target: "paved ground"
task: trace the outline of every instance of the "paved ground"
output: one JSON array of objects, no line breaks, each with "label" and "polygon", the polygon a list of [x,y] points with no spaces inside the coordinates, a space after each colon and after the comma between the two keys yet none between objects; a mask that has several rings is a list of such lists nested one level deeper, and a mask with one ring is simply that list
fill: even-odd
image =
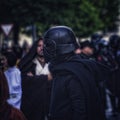
[{"label": "paved ground", "polygon": [[106,114],[107,120],[120,120],[120,113],[117,113],[113,115],[112,110],[111,102],[108,94],[106,94],[107,106]]},{"label": "paved ground", "polygon": [[117,116],[112,116],[112,114],[108,114],[107,116],[107,120],[120,120],[120,114],[115,115]]}]

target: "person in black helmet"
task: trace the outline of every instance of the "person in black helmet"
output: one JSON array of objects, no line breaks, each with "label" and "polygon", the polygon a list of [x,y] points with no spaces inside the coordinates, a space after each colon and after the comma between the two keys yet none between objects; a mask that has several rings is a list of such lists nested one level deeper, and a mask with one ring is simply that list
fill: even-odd
[{"label": "person in black helmet", "polygon": [[[77,47],[76,38],[71,28],[64,26],[58,26],[50,28],[43,36],[44,42],[44,46],[43,50],[45,59],[49,64],[49,68],[51,73],[53,77],[53,81],[52,88],[51,98],[49,114],[49,119],[52,120],[105,120],[104,111],[102,107],[101,97],[99,92],[98,83],[98,82],[93,74],[97,74],[97,67],[94,63],[87,60],[80,59],[79,56],[74,53]],[[93,68],[96,67],[96,70],[91,68]]]}]

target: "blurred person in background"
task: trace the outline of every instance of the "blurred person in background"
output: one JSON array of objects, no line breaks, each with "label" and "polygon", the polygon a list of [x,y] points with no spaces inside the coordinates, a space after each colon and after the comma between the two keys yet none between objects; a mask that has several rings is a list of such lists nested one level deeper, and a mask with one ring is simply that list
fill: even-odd
[{"label": "blurred person in background", "polygon": [[0,69],[4,71],[5,70],[7,69],[7,61],[4,55],[0,55]]},{"label": "blurred person in background", "polygon": [[7,42],[5,42],[2,44],[1,53],[3,55],[5,55],[8,51],[12,51],[12,47],[10,46],[9,46]]},{"label": "blurred person in background", "polygon": [[83,58],[88,59],[92,58],[93,56],[94,51],[92,43],[90,41],[86,40],[87,41],[84,41],[80,43],[81,47],[81,52],[80,56]]},{"label": "blurred person in background", "polygon": [[22,48],[23,52],[22,57],[23,57],[29,52],[30,48],[30,46],[27,41],[24,41]]},{"label": "blurred person in background", "polygon": [[91,42],[93,46],[94,52],[94,58],[98,57],[97,56],[99,47],[98,44],[103,37],[102,34],[96,33],[95,33],[91,35]]},{"label": "blurred person in background", "polygon": [[[117,115],[118,112],[120,112],[120,65],[119,67],[120,63],[119,60],[120,56],[119,52],[120,42],[120,36],[119,36],[115,34],[114,34],[110,36],[109,41],[109,48],[108,50],[110,54],[111,52],[111,57],[112,59],[110,63],[111,63],[110,69],[111,71],[110,75],[110,79],[106,82],[106,86],[109,91],[109,96],[111,101],[112,107],[112,111],[110,112],[114,115]],[[108,63],[110,61],[109,59]],[[117,101],[118,98],[118,103]]]},{"label": "blurred person in background", "polygon": [[3,71],[1,69],[0,72],[0,120],[27,120],[21,111],[17,109],[11,105],[7,102],[7,99],[9,99],[9,90],[7,81]]},{"label": "blurred person in background", "polygon": [[8,83],[9,89],[9,94],[10,98],[8,99],[8,103],[17,108],[18,109],[20,109],[21,103],[22,92],[21,79],[21,74],[20,70],[16,67],[17,57],[15,53],[13,52],[7,52],[5,56],[6,58],[6,62],[7,68],[4,73],[5,73],[6,78]]},{"label": "blurred person in background", "polygon": [[21,46],[18,44],[15,45],[14,43],[12,49],[15,54],[16,54],[17,58],[17,65],[19,63],[20,59],[21,59],[23,54],[23,50]]}]

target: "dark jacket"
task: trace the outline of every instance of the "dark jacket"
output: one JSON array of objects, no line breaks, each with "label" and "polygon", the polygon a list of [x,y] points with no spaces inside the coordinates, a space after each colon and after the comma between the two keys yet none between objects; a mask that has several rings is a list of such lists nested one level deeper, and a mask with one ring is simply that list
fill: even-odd
[{"label": "dark jacket", "polygon": [[33,73],[35,73],[35,69],[36,65],[33,63],[31,63],[31,67],[29,67],[29,71],[27,72],[32,72],[34,76],[27,76],[26,73],[22,73],[22,88],[23,92],[22,101],[21,109],[26,116],[28,120],[44,120],[45,116],[46,114],[47,116],[49,101],[49,89],[50,83],[48,81],[47,75],[42,75],[38,76]]},{"label": "dark jacket", "polygon": [[84,59],[89,59],[93,56],[89,56],[83,53],[80,53],[80,57]]},{"label": "dark jacket", "polygon": [[93,69],[95,65],[94,63],[86,60],[83,60],[85,61],[79,59],[77,56],[74,56],[66,62],[66,61],[59,62],[59,64],[52,65],[51,64],[50,69],[53,75],[53,83],[51,100],[50,109],[50,116],[51,120],[105,120],[103,106],[103,102],[102,104],[99,88],[99,80],[101,79],[96,79],[96,77],[94,75],[94,70],[91,70],[91,65]]}]

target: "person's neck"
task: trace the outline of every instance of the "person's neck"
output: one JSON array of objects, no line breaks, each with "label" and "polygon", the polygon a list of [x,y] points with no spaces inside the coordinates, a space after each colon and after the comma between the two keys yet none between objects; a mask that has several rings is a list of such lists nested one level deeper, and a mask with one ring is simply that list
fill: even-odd
[{"label": "person's neck", "polygon": [[38,61],[39,61],[42,66],[43,68],[45,64],[45,60],[43,56],[37,56]]}]

